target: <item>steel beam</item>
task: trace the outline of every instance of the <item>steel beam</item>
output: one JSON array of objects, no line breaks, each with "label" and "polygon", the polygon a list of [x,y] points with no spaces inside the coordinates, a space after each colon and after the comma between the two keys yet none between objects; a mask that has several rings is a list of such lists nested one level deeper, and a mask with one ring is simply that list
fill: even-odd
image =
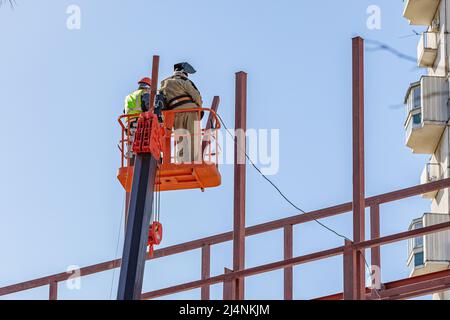
[{"label": "steel beam", "polygon": [[376,239],[366,240],[359,243],[354,243],[353,246],[355,250],[360,250],[377,247],[387,244],[416,237],[438,232],[450,229],[450,222],[441,223],[425,227],[402,232],[391,235],[380,237]]},{"label": "steel beam", "polygon": [[343,296],[344,300],[355,300],[357,296],[357,292],[355,284],[356,280],[356,275],[355,271],[356,265],[356,251],[352,247],[352,242],[348,240],[345,240],[345,244],[343,258]]},{"label": "steel beam", "polygon": [[[293,226],[289,225],[284,228],[284,259],[287,260],[293,258]],[[284,300],[293,300],[293,267],[289,266],[284,269]]]},{"label": "steel beam", "polygon": [[[353,76],[352,80],[353,94],[353,114],[352,118],[353,126],[353,242],[362,242],[365,238],[365,187],[364,164],[364,42],[362,38],[357,37],[352,39],[353,59]],[[354,272],[356,273],[356,287],[357,299],[364,299],[365,281],[365,271],[364,252],[359,250],[356,254],[356,264]]]},{"label": "steel beam", "polygon": [[154,107],[155,97],[157,92],[158,84],[159,68],[159,64],[160,58],[157,54],[153,56],[152,65],[152,76],[151,80],[152,84],[151,86],[150,101],[150,110],[151,112]]},{"label": "steel beam", "polygon": [[[244,270],[245,266],[245,218],[246,172],[246,138],[245,134],[246,130],[247,98],[247,74],[243,71],[236,73],[235,122],[235,129],[234,160],[234,212],[233,235],[233,267],[234,271]],[[235,285],[235,298],[238,300],[244,300],[244,278],[237,278]]]},{"label": "steel beam", "polygon": [[194,289],[199,288],[208,284],[211,285],[223,282],[227,282],[231,281],[235,283],[235,279],[251,276],[286,268],[287,267],[306,263],[336,256],[342,254],[344,250],[344,246],[334,248],[286,260],[283,260],[255,267],[238,271],[234,271],[229,273],[216,276],[203,280],[198,280],[146,293],[142,294],[142,299],[151,299],[171,294],[173,294]]},{"label": "steel beam", "polygon": [[422,282],[415,283],[401,287],[390,289],[384,290],[380,293],[381,299],[403,299],[415,297],[440,292],[447,291],[450,287],[450,277],[444,277],[446,278],[441,278],[429,280]]},{"label": "steel beam", "polygon": [[[213,126],[214,116],[210,111],[208,118],[205,129],[205,132],[207,132],[212,129]],[[211,106],[211,110],[212,110],[215,112],[217,112],[220,102],[220,97],[218,96],[214,96]],[[210,145],[211,141],[209,138],[208,140],[204,141],[202,141],[202,154],[208,145]]]},{"label": "steel beam", "polygon": [[134,167],[132,188],[130,200],[128,221],[125,236],[117,299],[120,300],[139,300],[142,292],[142,284],[144,273],[148,235],[148,231],[153,215],[152,211],[153,207],[154,187],[157,169],[157,160],[150,154],[137,154]]},{"label": "steel beam", "polygon": [[[446,270],[398,280],[383,284],[383,289],[378,292],[383,300],[407,299],[433,293],[439,291],[444,291],[450,289],[450,269]],[[343,297],[343,293],[339,293],[317,298],[314,300],[341,300]],[[369,298],[373,297],[369,288],[366,288],[366,297]]]},{"label": "steel beam", "polygon": [[57,300],[58,290],[58,282],[54,281],[50,283],[49,288],[49,300]]},{"label": "steel beam", "polygon": [[[246,228],[246,237],[251,236],[279,229],[289,225],[294,225],[306,223],[314,220],[343,214],[352,210],[352,202],[342,204],[305,213],[256,225]],[[444,179],[378,195],[366,198],[366,207],[398,200],[418,195],[432,191],[450,187],[450,178]],[[223,233],[187,242],[156,250],[155,251],[152,259],[160,258],[188,251],[202,248],[205,243],[212,245],[223,243],[233,239],[233,231]],[[48,285],[53,281],[59,282],[67,280],[72,274],[65,272],[55,274],[7,286],[0,288],[0,296]],[[121,259],[116,259],[84,267],[80,269],[80,276],[86,276],[120,267],[121,263]],[[147,257],[147,261],[152,258]]]},{"label": "steel beam", "polygon": [[[235,300],[235,281],[225,281],[223,284],[223,300]],[[233,272],[233,271],[227,268],[224,268],[224,274],[229,274]]]},{"label": "steel beam", "polygon": [[[379,205],[374,205],[370,207],[370,220],[371,240],[380,238],[380,210]],[[371,247],[371,256],[372,274],[371,276],[375,278],[375,282],[381,284],[381,251],[379,246],[377,247]],[[380,289],[379,287],[375,289]]]},{"label": "steel beam", "polygon": [[[344,258],[344,272],[349,272],[344,277],[344,288],[349,288],[350,283],[351,289],[348,299],[357,299],[355,281],[356,273],[348,271],[355,268],[355,258],[357,250],[361,250],[412,238],[422,235],[438,232],[450,229],[450,222],[443,223],[388,236],[377,238],[379,239],[369,240],[359,243],[351,243],[347,241],[344,246],[334,248],[301,256],[286,260],[283,260],[235,272],[225,275],[216,276],[208,279],[195,281],[147,293],[143,295],[143,299],[148,299],[193,289],[209,284],[211,285],[217,283],[243,277],[251,276],[284,268],[327,258],[342,254],[347,255]],[[365,287],[363,293],[368,290]]]},{"label": "steel beam", "polygon": [[[204,279],[208,279],[210,276],[210,246],[211,245],[207,244],[202,247],[202,261],[201,278]],[[207,285],[201,288],[201,299],[204,300],[210,300],[210,287],[211,286]]]}]

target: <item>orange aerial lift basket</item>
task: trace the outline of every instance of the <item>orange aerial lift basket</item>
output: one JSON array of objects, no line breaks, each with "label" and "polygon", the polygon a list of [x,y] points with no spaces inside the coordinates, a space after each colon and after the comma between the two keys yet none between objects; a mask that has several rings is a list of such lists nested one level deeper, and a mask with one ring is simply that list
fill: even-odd
[{"label": "orange aerial lift basket", "polygon": [[[214,110],[205,108],[196,108],[192,109],[176,109],[162,112],[163,122],[159,124],[162,154],[162,162],[159,166],[155,183],[155,190],[162,191],[192,189],[203,189],[219,186],[221,182],[221,176],[218,168],[220,147],[218,143],[218,132],[220,128],[220,122]],[[118,171],[118,179],[126,191],[130,193],[132,184],[134,156],[132,152],[133,137],[139,115],[122,115],[118,120],[122,130],[119,148],[121,155],[121,166]],[[190,112],[190,119],[203,119],[194,123],[193,136],[186,130],[181,129],[175,130],[175,124],[185,117]]]}]

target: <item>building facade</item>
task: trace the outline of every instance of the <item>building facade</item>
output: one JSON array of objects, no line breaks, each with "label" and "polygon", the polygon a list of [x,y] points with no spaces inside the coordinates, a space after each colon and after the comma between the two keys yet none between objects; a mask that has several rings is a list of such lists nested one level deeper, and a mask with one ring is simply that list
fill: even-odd
[{"label": "building facade", "polygon": [[[424,75],[414,83],[410,84],[405,97],[406,115],[405,126],[407,147],[417,154],[430,154],[430,159],[424,166],[420,179],[421,183],[425,183],[450,177],[450,142],[449,63],[450,41],[449,29],[450,17],[450,0],[404,0],[404,11],[403,15],[411,25],[423,26],[423,31],[420,35],[417,51],[418,66],[424,69]],[[411,267],[411,276],[415,276],[447,269],[450,267],[450,231],[445,231],[409,240],[407,265]],[[428,193],[421,195],[431,201],[431,211],[412,221],[410,229],[420,228],[443,222],[450,221],[450,192],[446,189]],[[450,300],[450,291],[433,294],[433,299],[440,300]]]}]

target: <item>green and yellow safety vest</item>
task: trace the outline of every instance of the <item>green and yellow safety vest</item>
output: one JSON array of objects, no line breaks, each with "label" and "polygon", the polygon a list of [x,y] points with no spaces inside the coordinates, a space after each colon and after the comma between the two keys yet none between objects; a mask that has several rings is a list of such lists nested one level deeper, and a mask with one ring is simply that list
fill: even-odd
[{"label": "green and yellow safety vest", "polygon": [[129,115],[134,114],[138,114],[142,113],[142,97],[146,92],[146,91],[142,89],[138,89],[126,97],[125,102],[125,114]]}]

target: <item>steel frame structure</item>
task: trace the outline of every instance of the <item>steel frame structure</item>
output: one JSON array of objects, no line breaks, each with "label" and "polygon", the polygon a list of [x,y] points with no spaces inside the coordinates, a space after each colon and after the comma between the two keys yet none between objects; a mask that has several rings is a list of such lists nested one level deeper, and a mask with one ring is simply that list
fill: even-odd
[{"label": "steel frame structure", "polygon": [[[231,231],[156,250],[152,257],[147,256],[147,261],[193,250],[201,250],[201,279],[141,294],[141,299],[151,299],[186,291],[201,288],[201,300],[210,300],[210,285],[223,283],[223,298],[229,300],[244,300],[244,281],[246,277],[282,269],[284,270],[284,299],[289,300],[293,299],[293,266],[341,255],[343,263],[343,292],[319,298],[317,300],[407,299],[441,291],[450,290],[450,269],[433,273],[381,284],[379,289],[374,290],[365,286],[364,252],[370,248],[371,264],[381,271],[381,260],[380,247],[384,245],[450,229],[450,222],[443,223],[381,237],[380,232],[380,205],[392,202],[429,192],[450,187],[450,178],[411,187],[371,197],[365,197],[364,188],[364,42],[362,38],[357,37],[352,40],[353,48],[353,201],[322,209],[260,224],[245,228],[245,164],[235,162],[234,227]],[[310,222],[315,220],[344,214],[349,212],[353,212],[353,241],[347,241],[341,246],[296,257],[293,256],[293,226]],[[255,267],[245,269],[245,238],[280,229],[284,230],[284,259]],[[58,282],[63,282],[73,277],[73,272],[63,272],[52,275],[0,288],[0,296],[43,286],[49,286],[49,300],[57,300]],[[211,255],[211,246],[233,240],[233,270],[225,268],[224,273],[216,276],[210,275]],[[246,130],[246,86],[247,74],[239,71],[236,75],[236,129]],[[81,277],[86,276],[120,267],[121,260],[117,259],[81,268],[78,272]],[[370,207],[370,239],[366,241],[364,231],[364,210]],[[239,148],[246,145],[242,139],[235,150],[236,157],[239,157]]]}]

